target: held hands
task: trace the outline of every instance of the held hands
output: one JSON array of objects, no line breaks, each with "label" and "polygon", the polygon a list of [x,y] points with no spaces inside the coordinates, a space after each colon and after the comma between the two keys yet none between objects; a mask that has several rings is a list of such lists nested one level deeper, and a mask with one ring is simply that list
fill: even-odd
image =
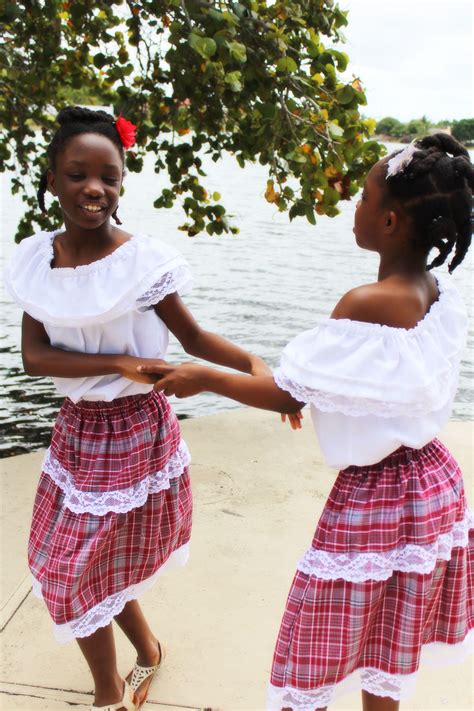
[{"label": "held hands", "polygon": [[[153,382],[155,390],[163,392],[167,396],[174,395],[178,398],[186,398],[208,390],[212,380],[212,368],[193,363],[185,363],[177,366],[169,365],[165,361],[153,359],[142,359],[137,367],[135,358],[136,378],[139,382]],[[302,411],[294,413],[281,415],[282,422],[286,422],[287,416],[290,425],[293,430],[301,429]],[[252,364],[252,375],[265,376],[271,375],[271,369],[261,360],[256,358],[256,362]]]},{"label": "held hands", "polygon": [[147,364],[139,365],[137,369],[139,373],[148,374],[148,377],[152,377],[155,384],[154,389],[163,392],[167,396],[174,395],[179,398],[190,397],[206,390],[205,376],[209,370],[207,367],[192,363],[187,363],[177,366],[168,365],[163,361],[155,361],[151,364]]},{"label": "held hands", "polygon": [[151,368],[162,364],[166,365],[166,361],[154,358],[138,358],[133,356],[123,355],[119,359],[120,374],[124,377],[137,382],[150,384],[154,384],[160,376],[155,374],[153,370],[147,371],[140,371],[138,368],[142,366]]}]

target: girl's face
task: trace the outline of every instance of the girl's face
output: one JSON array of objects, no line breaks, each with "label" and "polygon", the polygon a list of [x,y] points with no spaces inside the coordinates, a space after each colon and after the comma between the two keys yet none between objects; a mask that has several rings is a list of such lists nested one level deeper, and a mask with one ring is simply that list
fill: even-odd
[{"label": "girl's face", "polygon": [[48,171],[48,186],[51,192],[58,197],[66,226],[73,225],[86,230],[96,229],[108,222],[118,203],[122,183],[123,167],[121,156],[116,146],[105,136],[94,133],[85,133],[70,138],[63,149],[56,157],[56,163],[53,170]]},{"label": "girl's face", "polygon": [[380,246],[387,220],[388,211],[384,203],[383,180],[383,161],[379,161],[369,172],[364,184],[361,198],[357,201],[353,230],[355,234],[357,244],[362,248],[374,251],[379,251]]}]

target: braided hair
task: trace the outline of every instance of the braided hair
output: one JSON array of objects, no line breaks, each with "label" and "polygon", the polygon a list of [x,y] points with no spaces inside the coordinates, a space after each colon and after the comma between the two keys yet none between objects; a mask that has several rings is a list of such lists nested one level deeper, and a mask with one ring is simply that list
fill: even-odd
[{"label": "braided hair", "polygon": [[467,150],[453,137],[444,133],[438,133],[415,141],[416,150],[411,161],[404,168],[393,175],[387,176],[384,181],[385,187],[391,197],[397,200],[413,222],[415,243],[428,253],[435,247],[440,252],[426,268],[431,269],[444,263],[454,248],[454,256],[448,267],[450,273],[462,262],[470,246],[472,234],[472,196],[474,188],[474,169]]},{"label": "braided hair", "polygon": [[[57,118],[59,126],[47,150],[47,155],[49,163],[49,168],[54,169],[57,155],[63,150],[69,139],[77,135],[87,133],[97,133],[109,138],[119,151],[123,164],[124,160],[124,149],[118,132],[115,126],[115,119],[107,113],[101,110],[96,111],[76,106],[77,107],[67,107],[59,111]],[[47,188],[47,170],[41,175],[37,196],[38,201],[41,211],[46,213],[45,200],[45,195]]]}]

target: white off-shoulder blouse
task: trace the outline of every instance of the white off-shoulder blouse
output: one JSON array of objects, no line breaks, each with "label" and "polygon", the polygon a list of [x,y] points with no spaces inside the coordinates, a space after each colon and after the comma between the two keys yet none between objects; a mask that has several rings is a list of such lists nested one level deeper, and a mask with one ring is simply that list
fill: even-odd
[{"label": "white off-shoulder blouse", "polygon": [[449,277],[438,277],[439,297],[424,318],[411,330],[343,319],[325,319],[318,326],[295,337],[284,349],[279,367],[274,372],[275,383],[299,401],[310,405],[313,423],[325,458],[329,465],[339,469],[352,465],[362,466],[377,463],[400,446],[420,448],[429,442],[445,424],[450,416],[457,385],[462,351],[466,340],[467,320],[463,303]]},{"label": "white off-shoulder blouse", "polygon": [[[5,271],[5,284],[14,301],[29,315],[43,324],[53,346],[66,350],[86,353],[123,354],[147,358],[164,358],[168,347],[168,329],[152,308],[167,295],[174,292],[184,294],[192,287],[192,280],[189,268],[183,257],[174,249],[154,238],[144,235],[135,235],[109,255],[88,265],[71,268],[52,268],[54,238],[61,230],[53,232],[41,232],[21,242]],[[132,381],[118,375],[53,379],[58,392],[76,402],[81,399],[110,401],[116,398],[148,392],[152,389],[151,385]]]}]

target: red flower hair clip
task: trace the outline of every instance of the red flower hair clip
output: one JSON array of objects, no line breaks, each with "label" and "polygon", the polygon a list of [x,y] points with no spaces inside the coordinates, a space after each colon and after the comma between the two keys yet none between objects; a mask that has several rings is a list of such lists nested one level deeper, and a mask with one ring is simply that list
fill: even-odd
[{"label": "red flower hair clip", "polygon": [[120,139],[125,151],[131,147],[135,144],[135,136],[137,127],[128,120],[122,117],[121,112],[115,122],[115,126],[119,134]]}]

